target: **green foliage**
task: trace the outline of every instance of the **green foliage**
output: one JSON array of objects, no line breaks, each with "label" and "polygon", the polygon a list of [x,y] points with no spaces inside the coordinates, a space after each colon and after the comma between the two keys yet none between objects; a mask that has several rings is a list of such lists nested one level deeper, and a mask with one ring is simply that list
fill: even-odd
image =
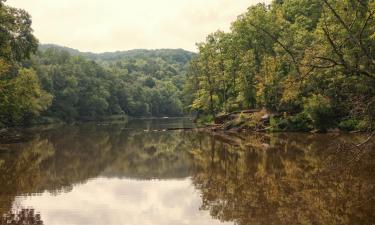
[{"label": "green foliage", "polygon": [[360,120],[352,118],[349,118],[351,119],[341,121],[338,126],[340,130],[347,131],[365,131],[369,129],[369,123],[368,121]]},{"label": "green foliage", "polygon": [[[375,22],[373,15],[374,1],[357,1],[345,0],[341,1],[325,0],[285,0],[281,1],[273,1],[270,5],[260,4],[250,7],[232,23],[231,31],[227,33],[218,31],[207,36],[206,41],[198,44],[199,53],[191,62],[185,88],[186,97],[185,102],[191,110],[213,115],[223,112],[252,108],[265,108],[270,111],[286,112],[290,115],[298,115],[304,112],[309,118],[293,130],[306,129],[306,123],[315,128],[324,130],[333,125],[334,121],[339,122],[348,118],[359,118],[363,121],[373,121],[372,110],[368,110],[375,95],[375,64],[373,59],[375,42],[374,36]],[[293,118],[288,123],[298,123],[300,118]]]},{"label": "green foliage", "polygon": [[318,94],[319,95],[313,95],[309,98],[306,99],[304,105],[304,112],[311,120],[314,128],[320,130],[324,131],[328,128],[332,127],[334,123],[333,121],[334,117],[333,109],[332,109],[330,100],[322,95]]},{"label": "green foliage", "polygon": [[30,16],[23,10],[13,8],[0,3],[0,123],[7,125],[23,124],[40,116],[57,118],[65,121],[88,120],[124,114],[135,117],[158,116],[180,116],[188,109],[214,118],[217,114],[252,108],[264,108],[272,112],[285,112],[292,117],[280,122],[284,129],[303,130],[307,127],[324,130],[338,123],[347,130],[357,126],[346,120],[354,119],[362,121],[360,127],[374,129],[375,65],[373,56],[375,43],[375,22],[373,15],[374,1],[292,0],[273,1],[270,5],[260,4],[250,7],[232,23],[230,33],[219,31],[209,35],[204,42],[198,44],[198,55],[179,49],[121,51],[113,53],[82,53],[77,50],[53,45],[42,45],[34,56],[38,43],[32,33]]},{"label": "green foliage", "polygon": [[[112,58],[109,53],[97,55],[71,51],[75,55],[72,55],[63,48],[57,47],[46,48],[42,46],[40,51],[30,61],[23,64],[32,66],[39,72],[43,87],[55,96],[53,104],[44,115],[55,117],[68,121],[80,119],[87,120],[125,114],[136,117],[161,116],[178,116],[183,114],[183,105],[181,101],[181,93],[183,86],[180,80],[184,80],[185,74],[185,57],[188,53],[178,50],[169,50],[172,57],[168,59],[168,51],[164,50],[158,55],[159,50],[154,51],[147,51],[137,54],[113,53]],[[96,56],[97,61],[91,61],[86,58]],[[178,54],[183,54],[182,59],[178,58]]]},{"label": "green foliage", "polygon": [[203,124],[209,124],[213,122],[214,121],[214,117],[211,115],[200,115],[197,121],[195,122]]},{"label": "green foliage", "polygon": [[7,126],[18,125],[23,125],[32,121],[39,123],[62,120],[67,121],[101,119],[127,115],[137,117],[156,116],[178,116],[183,115],[182,91],[186,74],[187,65],[194,53],[180,49],[142,50],[120,51],[112,53],[95,54],[91,53],[82,53],[77,50],[55,45],[41,45],[37,53],[38,43],[32,33],[30,16],[23,10],[8,7],[0,0],[0,123]]},{"label": "green foliage", "polygon": [[154,78],[149,77],[148,76],[144,82],[144,85],[150,88],[156,87],[155,86],[156,84],[154,80],[152,79]]},{"label": "green foliage", "polygon": [[28,58],[32,53],[36,51],[38,42],[32,33],[30,16],[23,10],[13,8],[7,6],[0,2],[0,124],[8,126],[26,124],[36,117],[50,105],[52,100],[52,96],[41,89],[38,78],[34,70],[21,68],[20,65],[21,60]]},{"label": "green foliage", "polygon": [[299,114],[292,116],[284,117],[280,118],[276,117],[271,117],[270,122],[270,126],[271,126],[270,130],[274,132],[287,131],[300,132],[304,132],[312,130],[310,126],[311,122],[311,121],[305,113],[299,113]]},{"label": "green foliage", "polygon": [[13,64],[18,62],[25,58],[28,58],[32,53],[36,51],[38,44],[38,40],[32,35],[31,20],[30,15],[26,11],[7,6],[0,2],[0,60],[4,60],[9,62]]},{"label": "green foliage", "polygon": [[8,125],[11,124],[25,124],[29,122],[33,118],[40,115],[38,114],[45,110],[50,105],[52,100],[52,96],[44,91],[40,89],[38,78],[35,71],[27,69],[21,69],[17,77],[8,82],[2,91],[2,93],[0,96],[0,121]]}]

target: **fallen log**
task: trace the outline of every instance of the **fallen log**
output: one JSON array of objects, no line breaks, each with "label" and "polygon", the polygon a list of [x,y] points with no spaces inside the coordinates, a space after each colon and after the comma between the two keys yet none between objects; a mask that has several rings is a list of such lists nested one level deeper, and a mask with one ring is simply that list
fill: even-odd
[{"label": "fallen log", "polygon": [[239,114],[251,114],[256,113],[261,111],[261,109],[250,109],[248,110],[236,111],[229,113],[217,116],[216,116],[214,120],[216,124],[221,124],[227,121],[232,120],[238,117]]},{"label": "fallen log", "polygon": [[165,130],[170,131],[183,130],[192,130],[197,128],[168,128]]}]

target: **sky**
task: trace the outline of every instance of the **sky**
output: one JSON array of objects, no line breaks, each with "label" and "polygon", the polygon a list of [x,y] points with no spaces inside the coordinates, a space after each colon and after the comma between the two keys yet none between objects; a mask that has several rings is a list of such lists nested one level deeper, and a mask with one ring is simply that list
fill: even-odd
[{"label": "sky", "polygon": [[6,4],[27,10],[32,15],[34,33],[41,43],[52,43],[77,49],[82,51],[101,52],[136,49],[181,48],[192,51],[196,51],[195,44],[204,40],[207,35],[218,30],[228,31],[232,22],[251,5],[258,3],[267,3],[271,0],[104,0],[8,0]]}]

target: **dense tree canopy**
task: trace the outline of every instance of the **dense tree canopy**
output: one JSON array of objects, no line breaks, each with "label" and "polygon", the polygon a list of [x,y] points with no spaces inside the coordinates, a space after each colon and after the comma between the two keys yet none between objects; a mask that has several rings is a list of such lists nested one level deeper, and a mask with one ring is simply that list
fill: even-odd
[{"label": "dense tree canopy", "polygon": [[371,0],[362,1],[300,0],[285,0],[283,1],[273,1],[270,5],[260,4],[251,7],[234,22],[229,33],[217,32],[209,35],[204,43],[198,43],[199,55],[192,60],[186,88],[188,98],[186,100],[192,110],[211,115],[229,111],[251,108],[265,108],[273,112],[286,112],[290,115],[306,119],[312,128],[323,130],[331,126],[339,126],[345,129],[369,128],[374,118],[375,104],[375,67],[374,54],[375,39],[374,33],[375,27],[374,14],[375,2]]},{"label": "dense tree canopy", "polygon": [[17,9],[4,5],[3,1],[0,1],[0,126],[5,125],[23,124],[28,122],[33,116],[38,116],[40,112],[47,108],[51,102],[51,96],[40,88],[38,78],[34,70],[30,69],[25,69],[21,67],[20,62],[28,57],[37,50],[38,43],[36,38],[32,35],[31,22],[30,16],[23,10]]},{"label": "dense tree canopy", "polygon": [[46,115],[66,120],[91,119],[113,115],[148,116],[178,116],[183,114],[183,108],[181,100],[181,93],[184,83],[187,64],[192,54],[182,50],[158,50],[152,51],[142,50],[130,51],[136,54],[126,52],[120,53],[91,54],[85,53],[78,54],[71,51],[73,55],[64,48],[54,46],[47,48],[42,46],[40,51],[29,60],[24,62],[24,66],[31,67],[37,71],[43,88],[54,96],[52,106],[47,110]]},{"label": "dense tree canopy", "polygon": [[32,35],[31,18],[26,11],[10,7],[0,0],[0,126],[24,125],[34,122],[52,122],[57,119],[65,121],[88,120],[127,115],[137,117],[162,116],[179,116],[183,114],[182,92],[185,80],[187,65],[194,54],[180,49],[172,50],[168,49],[154,50],[135,50],[102,54],[82,53],[77,50],[55,45],[40,45],[38,51],[38,40]]},{"label": "dense tree canopy", "polygon": [[269,5],[263,4],[252,6],[233,23],[230,32],[218,31],[209,35],[205,42],[198,44],[198,55],[180,49],[136,50],[96,54],[54,45],[41,45],[37,51],[38,42],[32,33],[30,16],[25,11],[7,6],[0,0],[0,126],[27,124],[41,118],[56,118],[66,121],[96,119],[116,115],[145,116],[181,116],[186,108],[203,115],[215,116],[222,113],[251,108],[264,108],[276,115],[285,115],[273,119],[271,125],[275,130],[307,130],[312,129],[325,130],[331,127],[339,127],[344,130],[362,130],[374,128],[375,114],[375,67],[374,50],[375,42],[374,1],[292,0],[275,1]]}]

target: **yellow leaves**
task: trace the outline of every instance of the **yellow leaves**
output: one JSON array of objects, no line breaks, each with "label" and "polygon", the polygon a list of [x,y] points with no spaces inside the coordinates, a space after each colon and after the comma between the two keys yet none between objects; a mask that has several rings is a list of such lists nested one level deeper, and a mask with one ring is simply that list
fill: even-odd
[{"label": "yellow leaves", "polygon": [[10,68],[10,66],[5,60],[0,58],[0,78],[8,72]]},{"label": "yellow leaves", "polygon": [[8,116],[9,123],[15,123],[19,122],[24,119],[25,116],[37,116],[42,111],[46,109],[52,102],[52,96],[40,88],[39,81],[37,76],[34,70],[28,69],[21,69],[17,77],[7,81],[3,81],[1,85],[4,89],[0,96],[0,105],[1,113]]},{"label": "yellow leaves", "polygon": [[283,82],[283,95],[281,101],[286,104],[295,102],[301,97],[300,94],[300,83],[297,81],[296,81],[295,77],[291,76],[288,76]]},{"label": "yellow leaves", "polygon": [[206,109],[208,105],[209,101],[209,96],[208,92],[203,89],[199,89],[197,94],[197,98],[195,98],[191,106],[192,109]]}]

